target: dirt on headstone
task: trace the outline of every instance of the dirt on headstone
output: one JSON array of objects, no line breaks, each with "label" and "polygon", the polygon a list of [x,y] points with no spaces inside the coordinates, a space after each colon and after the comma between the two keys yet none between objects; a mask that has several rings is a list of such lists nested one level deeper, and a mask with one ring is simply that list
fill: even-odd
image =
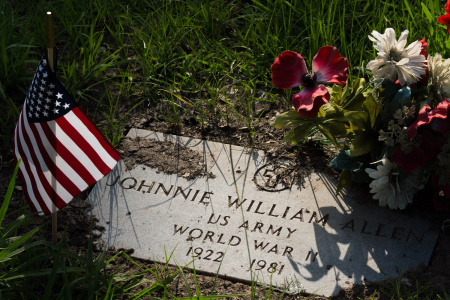
[{"label": "dirt on headstone", "polygon": [[137,164],[142,164],[156,169],[160,172],[171,174],[176,174],[189,180],[202,176],[206,176],[211,178],[215,175],[207,172],[203,157],[199,153],[184,146],[167,141],[159,141],[151,139],[130,139],[124,138],[119,147],[128,170],[132,169]]}]

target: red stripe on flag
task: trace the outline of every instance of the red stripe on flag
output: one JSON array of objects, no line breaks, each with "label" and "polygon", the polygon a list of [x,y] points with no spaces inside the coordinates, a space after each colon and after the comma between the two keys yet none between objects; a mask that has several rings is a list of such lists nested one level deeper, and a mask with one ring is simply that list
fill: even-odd
[{"label": "red stripe on flag", "polygon": [[22,117],[22,135],[29,151],[32,161],[34,162],[39,180],[44,189],[47,194],[47,196],[54,204],[59,210],[66,205],[66,202],[61,199],[61,198],[53,188],[44,176],[43,171],[35,153],[39,149],[34,149],[33,145],[31,142],[27,132],[24,127],[25,125]]},{"label": "red stripe on flag", "polygon": [[120,159],[120,154],[112,145],[102,134],[98,129],[90,118],[78,107],[77,107],[72,110],[72,111],[83,123],[91,132],[96,138],[113,159],[117,161]]},{"label": "red stripe on flag", "polygon": [[68,120],[63,117],[56,119],[57,123],[64,132],[71,138],[73,142],[77,144],[80,149],[87,155],[100,172],[104,175],[108,174],[111,169],[106,165],[102,159],[89,143],[84,139],[81,133],[72,126],[72,124],[67,121]]},{"label": "red stripe on flag", "polygon": [[[29,127],[32,131],[36,140],[37,145],[39,149],[40,153],[44,160],[47,167],[56,180],[70,193],[72,197],[77,196],[81,191],[66,175],[55,163],[50,157],[42,142],[42,139],[39,138],[40,136],[38,131],[34,123],[29,123]],[[53,142],[51,146],[54,146]]]},{"label": "red stripe on flag", "polygon": [[[18,124],[18,129],[16,133],[16,140],[18,147],[18,152],[22,160],[23,165],[26,171],[26,175],[23,173],[22,178],[26,176],[30,179],[31,187],[27,185],[25,179],[22,184],[27,202],[33,207],[31,196],[33,196],[39,204],[41,209],[43,213],[47,215],[51,213],[40,194],[35,180],[30,167],[30,159],[32,158],[26,156],[22,146],[21,140],[19,135],[23,137],[27,133],[19,128],[19,122]],[[22,129],[23,129],[23,114],[21,114],[19,119]],[[20,169],[20,174],[22,171]],[[31,191],[28,190],[31,188]]]},{"label": "red stripe on flag", "polygon": [[41,123],[41,126],[48,140],[54,139],[55,149],[60,156],[68,163],[81,178],[89,185],[93,184],[97,181],[80,161],[62,144],[59,140],[55,138],[53,133],[48,124],[49,123]]},{"label": "red stripe on flag", "polygon": [[[18,176],[19,176],[21,184],[25,194],[26,199],[31,208],[32,212],[37,212],[37,209],[33,202],[28,195],[27,187],[25,178],[21,169],[19,168]],[[13,151],[16,165],[19,159],[17,157],[17,156],[21,156],[19,152],[19,150],[16,146],[16,144],[19,144],[18,136],[19,126],[17,123],[16,126],[14,134]],[[22,165],[20,166],[24,166],[24,163],[23,158],[20,164]],[[20,122],[21,114],[20,116],[19,120]]]},{"label": "red stripe on flag", "polygon": [[[22,187],[25,194],[25,197],[27,201],[30,206],[31,210],[34,212],[38,212],[38,211],[32,200],[30,198],[28,194],[28,189],[26,185],[26,181],[22,172],[20,170],[19,172],[19,177],[22,184]],[[48,214],[44,211],[43,209],[43,213],[46,214]],[[45,204],[44,207],[46,207]],[[49,214],[51,213],[49,212],[48,212]]]}]

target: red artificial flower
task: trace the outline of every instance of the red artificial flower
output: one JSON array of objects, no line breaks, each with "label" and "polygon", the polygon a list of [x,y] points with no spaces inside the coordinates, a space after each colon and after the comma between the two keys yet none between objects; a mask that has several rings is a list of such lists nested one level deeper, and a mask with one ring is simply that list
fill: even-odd
[{"label": "red artificial flower", "polygon": [[398,165],[402,167],[402,171],[405,173],[409,173],[414,171],[419,168],[424,168],[426,161],[430,161],[435,160],[442,149],[443,139],[440,137],[435,135],[433,131],[426,129],[421,131],[422,135],[422,139],[419,147],[414,147],[407,155],[401,150],[401,146],[397,146],[391,157],[391,161]]},{"label": "red artificial flower", "polygon": [[446,14],[441,16],[438,18],[438,22],[442,23],[442,24],[447,26],[447,30],[450,35],[450,0],[448,1],[447,2],[446,7],[445,9],[447,13]]},{"label": "red artificial flower", "polygon": [[[427,60],[428,55],[426,51],[428,47],[428,43],[425,41],[425,37],[421,40],[418,41],[422,44],[422,49],[420,53],[420,55],[423,55]],[[449,1],[450,3],[450,0]]]},{"label": "red artificial flower", "polygon": [[397,147],[394,151],[391,156],[391,161],[397,165],[402,166],[402,172],[407,173],[412,172],[418,168],[423,168],[425,165],[425,156],[423,152],[420,148],[414,147],[410,153],[406,154],[401,150],[401,146],[397,146]]},{"label": "red artificial flower", "polygon": [[313,59],[312,64],[312,74],[308,73],[304,58],[300,54],[293,51],[285,51],[278,56],[271,67],[272,75],[272,81],[277,88],[288,89],[300,85],[304,88],[298,93],[293,95],[292,100],[295,110],[303,117],[316,117],[321,106],[329,101],[330,96],[326,87],[318,83],[339,84],[343,86],[346,84],[347,76],[348,61],[345,57],[341,57],[336,48],[331,46],[325,46],[320,49]]},{"label": "red artificial flower", "polygon": [[[417,82],[417,86],[420,87],[426,86],[428,83],[429,75],[429,71],[428,64],[426,61],[425,65],[426,73],[421,76],[419,81]],[[425,37],[421,40],[418,41],[422,44],[422,49],[420,53],[420,55],[423,55],[427,60],[428,55],[426,51],[428,47],[428,43],[425,41]]]},{"label": "red artificial flower", "polygon": [[416,120],[408,129],[408,138],[414,138],[417,134],[419,127],[427,125],[432,130],[436,133],[443,137],[447,136],[450,132],[450,121],[447,117],[449,113],[450,105],[450,100],[445,99],[436,106],[433,110],[429,105],[425,104],[419,112]]},{"label": "red artificial flower", "polygon": [[446,118],[449,114],[450,106],[450,101],[445,99],[432,109],[429,105],[425,104],[419,112],[416,120],[408,129],[408,138],[412,139],[412,138],[416,137],[420,126],[421,128],[422,139],[419,147],[414,147],[410,153],[406,154],[402,151],[400,146],[397,146],[391,157],[392,162],[402,167],[402,171],[406,173],[412,172],[418,168],[423,168],[426,161],[431,161],[436,159],[438,154],[441,152],[444,139],[450,132],[450,120]]}]

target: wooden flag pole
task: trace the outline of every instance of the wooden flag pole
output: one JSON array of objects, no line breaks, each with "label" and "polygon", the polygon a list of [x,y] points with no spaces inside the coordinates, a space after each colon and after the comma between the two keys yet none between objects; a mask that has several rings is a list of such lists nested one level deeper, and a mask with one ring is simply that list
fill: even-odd
[{"label": "wooden flag pole", "polygon": [[[48,62],[49,66],[52,71],[56,71],[54,69],[53,50],[55,43],[54,30],[54,26],[52,18],[52,14],[51,12],[47,12],[46,27],[46,36],[47,52]],[[55,245],[57,242],[57,212],[55,211],[52,215],[52,241]]]},{"label": "wooden flag pole", "polygon": [[54,26],[52,18],[52,14],[51,12],[47,12],[46,32],[47,46],[48,61],[50,69],[54,71],[53,50],[55,43],[54,30]]}]

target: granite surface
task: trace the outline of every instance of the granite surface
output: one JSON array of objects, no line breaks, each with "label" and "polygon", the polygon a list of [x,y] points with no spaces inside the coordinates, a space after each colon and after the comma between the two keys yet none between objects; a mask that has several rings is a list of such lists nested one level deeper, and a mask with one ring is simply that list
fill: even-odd
[{"label": "granite surface", "polygon": [[245,281],[255,280],[295,292],[303,288],[306,292],[329,296],[337,294],[340,288],[351,284],[385,279],[385,275],[394,276],[410,267],[428,263],[437,239],[437,233],[431,230],[431,223],[426,217],[407,211],[392,211],[385,207],[379,207],[369,194],[359,191],[344,195],[335,196],[335,181],[324,174],[316,173],[308,174],[300,185],[280,182],[274,174],[274,167],[261,152],[224,144],[136,129],[132,129],[127,136],[170,141],[184,145],[202,155],[207,168],[215,178],[202,177],[189,181],[175,174],[169,175],[143,165],[137,165],[127,172],[122,160],[110,174],[97,183],[87,199],[93,206],[89,213],[95,215],[101,225],[105,227],[101,239],[105,247],[134,248],[133,256],[166,263],[166,257],[172,256],[169,263],[182,266],[188,265],[202,271]]}]

